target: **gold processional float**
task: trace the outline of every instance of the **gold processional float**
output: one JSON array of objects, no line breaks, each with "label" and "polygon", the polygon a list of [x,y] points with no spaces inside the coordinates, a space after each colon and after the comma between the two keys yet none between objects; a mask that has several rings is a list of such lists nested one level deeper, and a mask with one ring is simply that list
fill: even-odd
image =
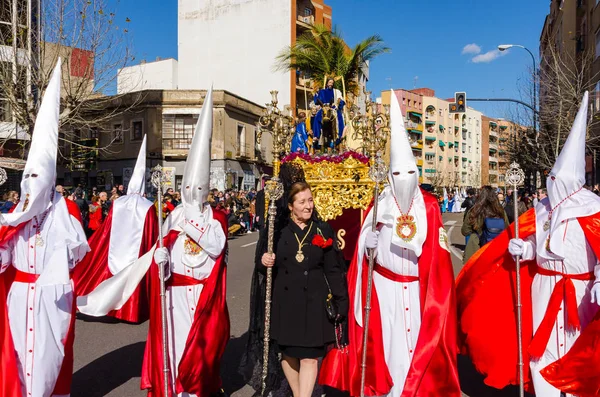
[{"label": "gold processional float", "polygon": [[[303,169],[306,181],[310,184],[316,209],[323,220],[327,221],[337,233],[338,241],[346,259],[351,259],[360,231],[363,213],[377,196],[386,177],[385,165],[382,158],[389,135],[389,110],[382,106],[382,113],[377,104],[367,100],[365,114],[360,114],[355,106],[349,106],[351,110],[344,112],[344,119],[350,121],[346,126],[335,150],[329,146],[325,153],[319,153],[309,146],[308,153],[290,153],[292,139],[296,131],[296,123],[288,106],[283,112],[278,108],[277,91],[271,91],[272,100],[258,124],[257,140],[259,144],[263,133],[267,130],[272,135],[273,145],[273,177],[265,186],[265,215],[268,215],[268,237],[267,252],[273,254],[274,226],[277,209],[275,203],[283,194],[283,187],[278,178],[280,165],[287,162],[293,162]],[[270,326],[272,279],[272,268],[268,266],[265,285],[265,316],[263,349],[262,395],[265,395],[270,343]],[[337,133],[337,112],[326,103],[321,106],[323,127],[335,132],[330,137],[340,137]],[[348,150],[344,141],[349,137],[361,143],[359,151]],[[369,262],[369,284],[367,298],[369,302],[372,277],[373,261]],[[361,383],[364,384],[364,369],[367,355],[363,355],[361,378]],[[325,132],[319,137],[323,139]],[[367,314],[369,309],[367,302]]]},{"label": "gold processional float", "polygon": [[[307,183],[311,186],[316,209],[323,220],[328,221],[336,232],[346,259],[351,259],[360,229],[363,213],[372,202],[375,183],[369,174],[376,157],[382,158],[389,136],[389,109],[367,99],[365,114],[361,114],[356,106],[351,105],[349,111],[345,111],[344,119],[348,121],[341,141],[334,151],[318,152],[309,146],[309,153],[290,153],[291,142],[296,130],[296,122],[291,114],[291,110],[288,105],[283,111],[278,108],[277,91],[271,91],[272,100],[266,107],[265,114],[259,119],[257,136],[258,144],[266,131],[272,135],[273,175],[278,177],[280,164],[292,161],[303,169]],[[323,124],[332,123],[336,135],[338,126],[336,112],[326,105],[323,108]],[[356,144],[356,150],[348,148],[346,144],[349,137]],[[265,211],[267,212],[269,191],[267,182]]]}]

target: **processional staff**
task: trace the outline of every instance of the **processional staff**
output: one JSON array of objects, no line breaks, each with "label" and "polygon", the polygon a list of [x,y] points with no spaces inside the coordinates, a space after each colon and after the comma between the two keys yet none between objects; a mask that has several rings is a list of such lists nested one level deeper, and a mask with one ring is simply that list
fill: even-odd
[{"label": "processional staff", "polygon": [[[524,365],[523,358],[522,335],[522,306],[521,291],[520,268],[520,256],[515,256],[516,270],[516,296],[517,300],[516,304],[517,318],[517,326],[518,358],[519,380],[519,393],[520,397],[524,397]],[[510,166],[506,174],[505,180],[507,184],[512,185],[514,194],[513,200],[514,214],[514,238],[519,240],[519,218],[517,201],[517,193],[518,187],[522,185],[525,178],[523,170],[520,167],[518,163],[513,162]]]},{"label": "processional staff", "polygon": [[[269,131],[273,139],[273,178],[269,181],[265,187],[265,207],[268,207],[268,233],[267,250],[269,254],[273,254],[273,249],[275,220],[277,213],[277,202],[283,195],[283,185],[278,178],[280,162],[279,155],[291,146],[291,139],[296,128],[294,120],[291,116],[291,108],[286,106],[283,112],[277,107],[278,103],[277,95],[278,91],[274,90],[270,92],[272,98],[271,103],[265,105],[267,109],[264,115],[260,117],[258,124],[257,141],[260,144],[263,131]],[[267,270],[265,300],[263,362],[262,374],[261,395],[265,396],[268,370],[270,335],[270,320],[272,289],[272,268],[268,266]]]},{"label": "processional staff", "polygon": [[[163,356],[164,396],[170,396],[168,353],[167,317],[165,269],[164,266],[159,266],[160,289],[161,305],[161,318],[163,346]],[[162,229],[163,224],[162,211],[162,191],[165,180],[165,175],[161,166],[157,165],[153,170],[151,177],[152,185],[157,188],[157,199],[159,235],[158,245],[162,249],[164,245]]]},{"label": "processional staff", "polygon": [[[374,263],[375,255],[375,249],[369,249],[369,256],[368,272],[367,285],[367,292],[365,304],[364,330],[363,337],[361,367],[361,397],[364,397],[364,391],[366,379],[366,370],[367,348],[369,324],[371,308]],[[386,180],[387,174],[387,170],[380,153],[378,152],[369,170],[369,177],[375,182],[374,193],[374,201],[372,210],[373,216],[371,231],[375,233],[377,226],[377,216],[380,184]]]}]

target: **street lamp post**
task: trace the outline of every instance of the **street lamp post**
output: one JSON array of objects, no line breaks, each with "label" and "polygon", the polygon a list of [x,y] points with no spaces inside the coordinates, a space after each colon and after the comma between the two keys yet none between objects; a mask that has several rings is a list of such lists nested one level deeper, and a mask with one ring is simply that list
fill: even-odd
[{"label": "street lamp post", "polygon": [[[537,110],[537,83],[538,75],[537,64],[535,58],[533,54],[529,49],[522,45],[510,44],[502,44],[497,47],[499,51],[504,51],[514,47],[523,49],[527,51],[530,55],[532,60],[533,70],[533,110],[533,128],[536,146],[536,153],[539,153],[538,133],[537,128],[537,120],[536,116]],[[537,185],[537,169],[535,174],[536,183]]]}]

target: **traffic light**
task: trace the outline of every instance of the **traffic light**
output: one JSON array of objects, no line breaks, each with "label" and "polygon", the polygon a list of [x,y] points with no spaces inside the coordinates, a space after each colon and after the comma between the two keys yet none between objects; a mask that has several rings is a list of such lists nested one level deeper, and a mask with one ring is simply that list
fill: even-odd
[{"label": "traffic light", "polygon": [[466,110],[466,93],[464,92],[459,92],[455,93],[455,102],[449,104],[449,112],[452,113],[464,113]]}]

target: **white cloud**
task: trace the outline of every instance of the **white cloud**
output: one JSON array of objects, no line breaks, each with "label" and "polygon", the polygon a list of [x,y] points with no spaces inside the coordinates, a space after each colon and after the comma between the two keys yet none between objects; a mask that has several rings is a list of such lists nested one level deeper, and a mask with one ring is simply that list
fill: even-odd
[{"label": "white cloud", "polygon": [[470,44],[468,44],[464,47],[462,51],[462,55],[469,54],[480,54],[481,52],[481,47],[478,45],[474,43]]},{"label": "white cloud", "polygon": [[472,58],[472,62],[475,63],[489,63],[502,56],[504,56],[509,52],[507,51],[502,51],[502,52],[496,49],[487,52],[483,54],[480,54]]}]

